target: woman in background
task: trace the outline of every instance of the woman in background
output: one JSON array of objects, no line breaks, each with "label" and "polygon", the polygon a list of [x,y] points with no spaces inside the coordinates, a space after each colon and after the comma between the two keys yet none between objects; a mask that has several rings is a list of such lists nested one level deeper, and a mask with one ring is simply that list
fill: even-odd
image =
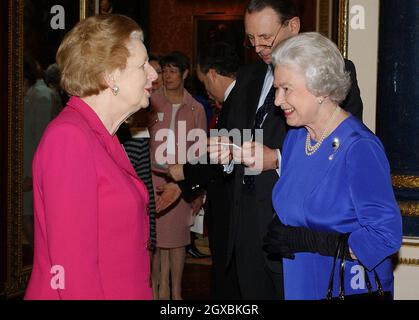
[{"label": "woman in background", "polygon": [[149,61],[150,65],[154,68],[158,76],[156,80],[152,82],[152,88],[153,92],[160,90],[163,84],[163,80],[162,69],[160,63],[161,57],[157,55],[153,54],[150,54],[149,57]]},{"label": "woman in background", "polygon": [[[205,136],[204,141],[206,145],[206,117],[204,109],[184,88],[184,83],[189,71],[189,60],[182,52],[174,52],[162,58],[161,63],[163,71],[163,79],[164,85],[161,91],[152,94],[151,103],[153,110],[157,115],[150,129],[151,139],[151,153],[153,176],[153,183],[157,193],[158,188],[168,182],[167,171],[167,164],[177,164],[182,157],[186,160],[186,152],[195,141],[184,141],[178,143],[179,138],[186,140],[186,137],[179,136],[183,131],[188,135],[193,129],[201,129]],[[157,243],[157,248],[153,261],[153,280],[159,299],[170,299],[170,293],[173,300],[181,300],[181,285],[185,256],[185,246],[190,243],[190,227],[193,223],[193,217],[199,210],[202,204],[202,196],[189,202],[181,199],[168,209],[160,213],[156,221]],[[164,129],[168,133],[164,142],[158,139]],[[167,159],[162,159],[159,150],[165,149],[164,155]],[[169,284],[169,274],[171,278],[171,291]],[[159,200],[156,192],[156,203]],[[186,147],[186,150],[182,150],[182,146]],[[179,129],[181,125],[185,128]]]}]

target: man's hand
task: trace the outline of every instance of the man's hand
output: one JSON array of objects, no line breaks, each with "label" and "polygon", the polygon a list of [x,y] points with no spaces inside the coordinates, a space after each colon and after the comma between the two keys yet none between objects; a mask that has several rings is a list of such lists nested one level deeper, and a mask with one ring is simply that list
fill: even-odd
[{"label": "man's hand", "polygon": [[173,165],[170,165],[168,171],[168,176],[173,180],[179,182],[177,181],[181,181],[185,179],[184,175],[183,166],[182,164],[177,164]]},{"label": "man's hand", "polygon": [[278,155],[277,150],[271,149],[257,142],[244,142],[241,150],[235,149],[233,151],[233,158],[236,163],[242,163],[250,169],[259,172],[278,169]]},{"label": "man's hand", "polygon": [[213,163],[221,164],[225,165],[229,164],[232,158],[232,153],[231,148],[227,145],[231,143],[228,137],[210,137],[212,138],[208,138],[208,150],[209,156]]},{"label": "man's hand", "polygon": [[175,183],[168,183],[157,187],[156,190],[159,195],[157,196],[156,203],[156,212],[159,213],[165,210],[166,209],[178,200],[181,194],[181,190],[177,184]]},{"label": "man's hand", "polygon": [[196,216],[200,210],[203,204],[203,196],[199,196],[191,202],[191,212],[192,216]]}]

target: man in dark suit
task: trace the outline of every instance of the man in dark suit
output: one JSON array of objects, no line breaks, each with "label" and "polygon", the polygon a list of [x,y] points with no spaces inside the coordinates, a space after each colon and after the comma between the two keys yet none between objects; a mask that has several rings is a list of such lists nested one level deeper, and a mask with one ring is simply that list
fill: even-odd
[{"label": "man in dark suit", "polygon": [[[256,132],[255,129],[263,129],[263,144],[254,140],[254,134],[242,146],[242,150],[232,151],[228,148],[220,148],[220,142],[229,143],[228,139],[220,137],[210,139],[209,150],[211,158],[223,164],[229,164],[228,172],[234,174],[231,193],[233,197],[227,249],[227,266],[232,274],[237,274],[240,296],[244,299],[283,299],[282,261],[270,261],[262,249],[263,239],[267,232],[268,226],[275,214],[271,202],[272,190],[280,175],[281,149],[287,130],[283,114],[274,104],[273,73],[271,55],[274,48],[282,41],[300,33],[300,21],[297,10],[292,0],[251,0],[245,12],[245,29],[249,48],[253,48],[262,60],[238,71],[236,89],[239,93],[231,103],[226,127]],[[348,69],[351,73],[353,82],[352,89],[342,107],[358,117],[362,116],[362,104],[356,80],[355,69],[351,62],[347,62]],[[261,172],[257,175],[248,175],[250,169]]]},{"label": "man in dark suit", "polygon": [[[189,163],[182,165],[174,165],[169,167],[169,174],[178,184],[182,192],[182,196],[186,198],[191,197],[199,190],[203,188],[207,189],[207,197],[205,213],[208,224],[208,229],[209,244],[212,256],[211,298],[219,300],[230,299],[239,299],[238,287],[235,274],[229,274],[226,265],[227,255],[226,246],[229,229],[230,195],[231,185],[234,175],[224,176],[222,165],[209,165],[206,156],[200,163],[193,165]],[[239,67],[239,58],[233,47],[224,43],[214,43],[209,45],[199,53],[198,58],[197,77],[204,85],[209,96],[222,107],[215,120],[215,129],[220,130],[224,129],[231,130],[227,126],[227,120],[231,101],[235,99],[238,93],[235,89],[236,79],[236,73]]]}]

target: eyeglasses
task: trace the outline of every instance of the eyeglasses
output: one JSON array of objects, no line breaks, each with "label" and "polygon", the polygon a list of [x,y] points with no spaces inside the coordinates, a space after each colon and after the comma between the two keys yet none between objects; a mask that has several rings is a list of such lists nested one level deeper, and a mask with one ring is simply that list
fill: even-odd
[{"label": "eyeglasses", "polygon": [[261,48],[263,50],[267,49],[271,49],[273,47],[277,37],[278,37],[278,35],[283,26],[288,24],[288,21],[287,21],[283,23],[282,23],[277,32],[273,40],[270,45],[259,44],[257,45],[253,44],[251,40],[247,37],[246,38],[244,44],[243,44],[246,49],[253,49],[257,47]]}]

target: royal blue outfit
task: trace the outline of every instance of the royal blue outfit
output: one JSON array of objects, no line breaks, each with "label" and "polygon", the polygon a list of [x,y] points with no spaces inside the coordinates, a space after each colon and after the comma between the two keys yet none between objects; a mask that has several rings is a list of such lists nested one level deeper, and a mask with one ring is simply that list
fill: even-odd
[{"label": "royal blue outfit", "polygon": [[[381,142],[367,127],[351,115],[341,123],[323,142],[319,149],[311,156],[306,156],[305,149],[307,130],[303,128],[290,130],[284,143],[280,177],[273,191],[273,203],[275,210],[283,224],[298,227],[304,227],[317,231],[350,233],[349,246],[358,259],[353,262],[346,262],[345,279],[345,290],[347,295],[367,292],[361,264],[366,268],[374,290],[376,290],[373,269],[377,272],[385,291],[393,291],[393,272],[390,256],[400,249],[402,238],[402,225],[400,212],[393,193],[389,165]],[[294,260],[284,259],[283,263],[285,299],[311,300],[325,299],[333,258],[311,253],[296,253]],[[338,294],[339,271],[336,266],[334,284],[334,297]],[[338,145],[332,145],[335,138],[339,141]]]}]

